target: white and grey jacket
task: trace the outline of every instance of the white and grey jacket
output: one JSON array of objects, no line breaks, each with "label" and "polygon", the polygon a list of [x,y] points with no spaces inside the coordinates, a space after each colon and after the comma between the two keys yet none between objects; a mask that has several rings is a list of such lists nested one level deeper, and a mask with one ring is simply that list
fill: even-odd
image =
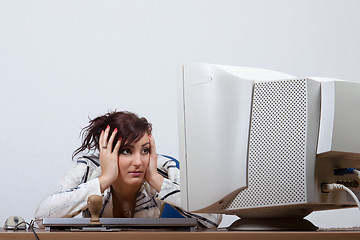
[{"label": "white and grey jacket", "polygon": [[[35,213],[35,219],[38,223],[42,218],[62,217],[67,218],[74,217],[82,213],[83,217],[90,217],[87,207],[87,198],[91,195],[95,194],[103,196],[103,205],[100,214],[101,218],[113,217],[113,207],[112,196],[110,188],[101,193],[98,177],[100,176],[101,170],[99,159],[95,156],[85,156],[78,159],[76,165],[71,169],[66,174],[60,182],[56,190],[49,194],[39,205]],[[221,221],[222,216],[215,214],[195,214],[187,212],[181,209],[180,186],[180,173],[175,161],[168,157],[158,155],[158,162],[157,160],[158,171],[164,178],[163,184],[159,193],[145,181],[137,194],[134,218],[157,218],[161,216],[162,210],[165,203],[169,204],[179,211],[184,217],[191,218],[196,218],[201,226],[209,228],[217,227]]]}]

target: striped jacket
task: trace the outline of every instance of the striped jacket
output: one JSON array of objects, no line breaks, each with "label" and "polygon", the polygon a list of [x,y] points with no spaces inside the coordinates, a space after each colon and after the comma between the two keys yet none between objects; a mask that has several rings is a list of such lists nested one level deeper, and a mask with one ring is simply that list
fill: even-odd
[{"label": "striped jacket", "polygon": [[[106,189],[101,195],[99,180],[101,169],[98,157],[94,156],[85,156],[78,159],[77,164],[63,177],[55,191],[49,194],[39,205],[35,213],[35,220],[39,223],[43,218],[60,217],[74,217],[82,213],[82,217],[90,217],[87,207],[87,200],[88,196],[95,194],[103,196],[103,205],[100,214],[101,218],[113,217],[113,207],[112,196],[110,188]],[[158,171],[164,178],[163,184],[159,193],[145,181],[137,194],[134,218],[156,218],[160,217],[164,204],[167,203],[173,206],[185,217],[198,219],[200,226],[209,228],[218,226],[222,218],[221,215],[213,214],[192,214],[181,209],[180,186],[180,174],[175,161],[170,158],[158,155]]]}]

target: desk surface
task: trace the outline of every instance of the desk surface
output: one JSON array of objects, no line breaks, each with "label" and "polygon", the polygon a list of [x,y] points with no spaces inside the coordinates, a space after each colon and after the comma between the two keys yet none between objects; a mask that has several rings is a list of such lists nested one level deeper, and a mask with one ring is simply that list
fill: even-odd
[{"label": "desk surface", "polygon": [[[41,229],[36,230],[40,240],[44,239],[49,240],[72,239],[84,239],[88,240],[97,239],[116,240],[120,239],[125,240],[136,240],[140,239],[151,240],[181,240],[186,239],[188,240],[193,239],[206,240],[210,239],[233,240],[243,239],[246,240],[273,239],[280,240],[301,240],[305,239],[328,240],[345,240],[360,239],[360,231],[328,231],[306,232],[281,232],[273,231],[275,232],[266,231],[262,232],[258,231],[251,232],[247,231],[242,232],[238,231],[215,230],[197,231],[154,231],[131,231],[109,232],[47,232]],[[0,239],[35,239],[33,232],[29,231],[7,231],[0,228]]]}]

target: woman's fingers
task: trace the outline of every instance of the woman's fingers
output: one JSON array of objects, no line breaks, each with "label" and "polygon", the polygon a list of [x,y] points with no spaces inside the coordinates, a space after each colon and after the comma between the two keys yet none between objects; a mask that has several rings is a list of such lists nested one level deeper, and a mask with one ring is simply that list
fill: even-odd
[{"label": "woman's fingers", "polygon": [[99,138],[99,144],[98,142],[99,146],[99,150],[101,150],[103,145],[104,131],[105,130],[102,130]]},{"label": "woman's fingers", "polygon": [[104,149],[107,148],[108,145],[107,142],[108,137],[110,129],[110,126],[108,125],[104,132],[103,138],[102,139],[100,148]]},{"label": "woman's fingers", "polygon": [[114,153],[116,153],[117,157],[119,155],[119,151],[121,143],[122,138],[120,137],[117,142],[114,148],[113,154]]},{"label": "woman's fingers", "polygon": [[101,131],[100,137],[99,140],[99,146],[100,150],[103,149],[112,149],[112,147],[117,131],[118,131],[116,127],[113,132],[111,134],[109,141],[107,140],[109,137],[110,130],[110,126],[108,125],[105,130]]},{"label": "woman's fingers", "polygon": [[153,135],[149,135],[150,143],[150,150],[151,156],[157,156],[156,149],[155,141]]},{"label": "woman's fingers", "polygon": [[[101,132],[99,140],[99,147],[100,151],[105,149],[109,149],[111,154],[112,150],[112,148],[114,140],[118,131],[116,127],[111,134],[111,135],[108,141],[107,141],[110,131],[110,126],[108,125],[106,129]],[[114,153],[116,150],[118,153],[120,145],[120,143],[117,149],[114,149]],[[116,147],[118,144],[117,142]]]},{"label": "woman's fingers", "polygon": [[149,135],[150,143],[150,155],[149,166],[149,170],[152,171],[157,172],[157,159],[156,146],[155,141],[152,135]]},{"label": "woman's fingers", "polygon": [[160,192],[163,183],[163,179],[165,179],[158,173],[157,168],[157,158],[155,141],[152,135],[149,135],[150,143],[150,156],[149,165],[147,171],[145,175],[145,180],[154,188],[159,192]]},{"label": "woman's fingers", "polygon": [[113,142],[118,130],[116,129],[118,128],[115,128],[112,133],[110,137],[109,141],[106,146],[107,146],[107,147],[110,151],[112,150]]},{"label": "woman's fingers", "polygon": [[[100,151],[101,175],[99,176],[100,188],[102,192],[109,187],[110,187],[113,182],[117,179],[118,175],[118,153],[120,146],[120,141],[115,142],[114,144],[115,138],[118,131],[116,128],[110,134],[110,127],[108,126],[105,131],[102,132],[99,139],[100,145]],[[112,150],[115,143],[114,151]]]}]

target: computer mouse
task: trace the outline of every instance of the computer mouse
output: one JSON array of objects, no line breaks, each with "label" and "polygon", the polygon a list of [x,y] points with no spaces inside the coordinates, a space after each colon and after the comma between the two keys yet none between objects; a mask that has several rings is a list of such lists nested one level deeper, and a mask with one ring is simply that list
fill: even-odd
[{"label": "computer mouse", "polygon": [[19,229],[25,229],[26,227],[25,221],[22,217],[18,216],[10,216],[12,217],[8,217],[5,222],[4,227],[5,230],[11,230],[15,229],[15,228],[19,223],[23,223],[16,228]]}]

